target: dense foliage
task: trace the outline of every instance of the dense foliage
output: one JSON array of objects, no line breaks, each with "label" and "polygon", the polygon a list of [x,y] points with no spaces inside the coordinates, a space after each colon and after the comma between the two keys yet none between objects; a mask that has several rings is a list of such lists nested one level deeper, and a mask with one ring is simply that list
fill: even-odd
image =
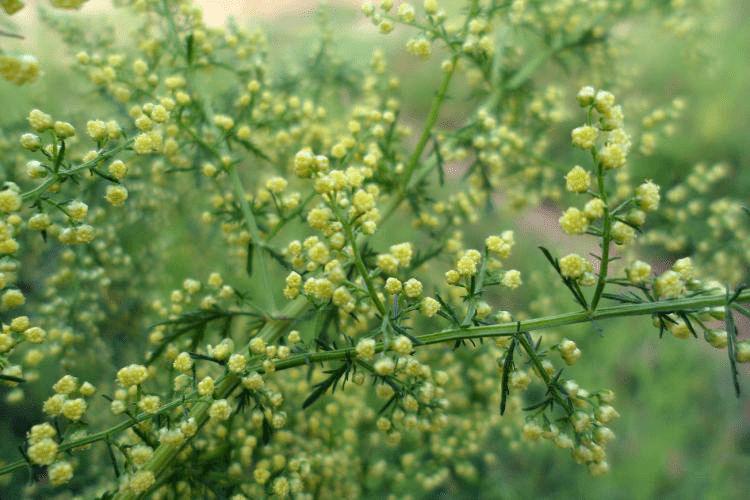
[{"label": "dense foliage", "polygon": [[[0,474],[10,490],[34,498],[383,498],[434,498],[437,492],[470,491],[482,472],[498,467],[497,440],[515,454],[533,453],[536,442],[549,441],[596,477],[611,470],[606,447],[615,437],[619,415],[634,409],[615,406],[614,376],[590,384],[573,378],[572,365],[604,362],[578,347],[584,337],[606,345],[614,318],[651,317],[654,335],[699,340],[726,353],[726,379],[739,396],[741,364],[750,360],[750,341],[741,340],[736,324],[749,315],[750,291],[742,286],[750,259],[750,213],[731,189],[733,165],[700,163],[671,177],[636,166],[681,162],[667,151],[689,102],[675,94],[656,106],[638,91],[627,41],[632,24],[658,17],[667,37],[679,37],[684,58],[703,64],[711,25],[697,21],[719,9],[709,1],[617,1],[469,0],[449,16],[439,2],[363,4],[364,15],[381,34],[408,32],[405,50],[414,60],[438,60],[416,93],[407,94],[411,71],[395,71],[383,50],[371,51],[369,65],[340,57],[331,11],[321,10],[316,44],[286,66],[264,33],[229,22],[221,29],[205,25],[201,9],[186,0],[118,1],[118,24],[91,25],[87,17],[41,9],[39,15],[50,35],[65,42],[64,74],[76,83],[32,97],[33,109],[2,115],[0,173],[0,362],[3,404],[26,439],[3,451]],[[48,76],[36,58],[9,50],[0,54],[3,85],[38,85]],[[543,233],[513,222],[541,206],[555,212]],[[465,113],[450,124],[438,121],[446,102],[465,98]],[[430,101],[421,115],[407,102],[429,93]],[[5,13],[13,14],[24,6],[18,1],[1,1]],[[77,9],[83,1],[51,1],[54,8]],[[28,404],[28,416],[10,410]]]}]

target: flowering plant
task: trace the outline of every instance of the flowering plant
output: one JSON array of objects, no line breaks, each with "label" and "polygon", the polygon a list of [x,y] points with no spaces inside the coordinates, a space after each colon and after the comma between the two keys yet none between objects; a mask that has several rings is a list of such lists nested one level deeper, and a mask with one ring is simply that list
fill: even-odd
[{"label": "flowering plant", "polygon": [[[584,355],[573,337],[608,328],[605,319],[650,316],[656,331],[683,339],[702,336],[712,347],[727,350],[733,385],[739,394],[738,363],[750,361],[750,342],[739,339],[734,316],[750,316],[750,291],[741,286],[750,253],[746,209],[735,199],[712,200],[709,187],[729,174],[727,166],[700,167],[665,193],[653,179],[632,179],[630,163],[653,153],[686,106],[681,98],[634,120],[619,99],[631,89],[613,76],[625,71],[612,40],[618,27],[632,18],[659,13],[677,33],[698,44],[703,33],[677,22],[683,14],[705,8],[702,2],[611,2],[467,1],[457,17],[448,16],[437,1],[364,3],[363,12],[381,34],[408,29],[407,52],[422,59],[441,57],[433,98],[415,133],[400,97],[401,79],[391,74],[383,51],[375,50],[367,68],[338,58],[329,19],[321,14],[322,35],[304,71],[275,70],[273,51],[265,35],[230,24],[221,28],[206,26],[200,9],[186,0],[117,1],[132,21],[126,41],[107,30],[82,29],[79,19],[43,11],[40,17],[63,38],[87,89],[60,112],[48,112],[44,98],[26,116],[4,116],[0,235],[0,374],[8,404],[30,399],[26,387],[43,385],[42,418],[29,426],[18,456],[5,456],[0,475],[10,478],[30,469],[29,497],[74,494],[90,498],[321,498],[413,494],[425,496],[455,479],[477,476],[472,460],[499,426],[517,443],[548,440],[597,476],[610,470],[606,447],[615,436],[615,394],[605,387],[583,387],[568,372]],[[514,247],[535,243],[535,234],[514,230],[509,217],[547,200],[567,205],[554,218],[580,249],[572,253],[543,247],[528,279]],[[2,53],[0,74],[14,85],[45,78],[32,58]],[[460,126],[438,127],[443,105],[462,82],[474,107]],[[556,63],[574,66],[584,79],[561,86],[543,85],[543,72]],[[711,237],[695,243],[683,229],[686,216],[706,214]],[[641,249],[641,241],[681,255],[669,267],[658,269]],[[560,166],[558,147],[580,152],[576,164]],[[19,1],[3,1],[2,8],[11,15],[23,6]],[[82,1],[52,1],[57,8],[77,9]],[[688,200],[691,189],[703,195],[702,201]],[[397,227],[396,218],[411,224],[409,231]]]}]

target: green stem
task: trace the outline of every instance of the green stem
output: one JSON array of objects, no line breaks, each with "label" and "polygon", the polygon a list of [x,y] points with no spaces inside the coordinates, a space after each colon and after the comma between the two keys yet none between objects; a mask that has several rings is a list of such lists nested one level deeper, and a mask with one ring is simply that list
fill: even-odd
[{"label": "green stem", "polygon": [[266,238],[266,243],[267,243],[276,236],[287,223],[295,218],[302,213],[309,202],[318,194],[313,191],[301,202],[299,206],[290,213],[281,221],[273,228]]},{"label": "green stem", "polygon": [[162,5],[163,15],[167,20],[169,27],[168,31],[168,35],[171,40],[175,46],[175,53],[178,54],[182,52],[181,42],[180,42],[178,30],[173,17],[171,13],[168,0],[162,0]]},{"label": "green stem", "polygon": [[[459,54],[454,54],[451,58],[451,69],[445,73],[437,93],[433,99],[427,119],[417,144],[407,164],[403,179],[399,186],[398,193],[386,210],[384,218],[388,218],[400,205],[406,197],[411,179],[418,162],[430,137],[431,132],[437,121],[440,109],[444,101],[459,58]],[[472,0],[470,8],[462,29],[463,34],[467,33],[470,21],[477,11],[479,6],[479,0]],[[446,41],[449,47],[451,45]]]},{"label": "green stem", "polygon": [[533,346],[529,342],[523,332],[519,333],[516,337],[536,368],[537,372],[543,380],[553,398],[555,399],[562,408],[566,409],[568,406],[555,387],[551,387],[552,380],[546,371],[542,363]]},{"label": "green stem", "polygon": [[59,181],[62,177],[69,176],[83,170],[89,169],[93,167],[99,162],[112,156],[116,153],[132,145],[134,139],[130,139],[108,151],[100,153],[95,159],[64,171],[61,171],[48,178],[34,188],[26,192],[21,195],[22,199],[27,199],[33,197],[39,193],[46,191],[51,185]]},{"label": "green stem", "polygon": [[[516,335],[519,330],[527,332],[531,331],[556,328],[568,325],[586,323],[591,321],[634,316],[642,316],[651,314],[698,310],[725,305],[727,300],[724,294],[717,295],[705,295],[686,298],[648,302],[637,304],[625,304],[601,308],[595,311],[578,311],[520,321],[464,328],[455,328],[417,336],[419,342],[415,348],[425,345],[448,343],[464,340],[498,337],[508,337]],[[322,352],[298,354],[276,363],[276,371],[318,362],[339,360],[356,353],[355,346]],[[744,290],[733,304],[750,301],[750,290]],[[381,352],[384,348],[384,341],[376,344],[376,351]],[[548,380],[540,362],[537,367],[542,373],[542,377]]]},{"label": "green stem", "polygon": [[396,210],[401,203],[406,197],[411,178],[428,141],[432,130],[437,121],[440,109],[446,97],[450,82],[454,73],[458,57],[454,55],[451,60],[451,69],[444,74],[443,79],[436,95],[433,99],[431,107],[424,127],[420,136],[417,144],[407,164],[403,178],[399,185],[399,189],[394,202],[392,202],[386,212],[385,216],[388,217],[392,212]]},{"label": "green stem", "polygon": [[[519,330],[527,332],[583,323],[598,320],[689,310],[696,310],[726,305],[726,295],[720,295],[706,295],[681,299],[663,300],[638,304],[625,304],[608,307],[603,307],[596,311],[579,311],[493,325],[477,326],[466,328],[455,328],[417,336],[418,343],[414,348],[418,348],[424,345],[450,343],[463,340],[498,337],[511,337],[517,334]],[[298,354],[276,363],[276,371],[314,363],[339,360],[356,353],[355,346],[322,352]],[[733,304],[750,301],[750,290],[744,290]],[[535,364],[545,382],[550,380],[537,357],[538,364]],[[384,342],[378,342],[375,348],[376,352],[382,352],[385,347]],[[533,361],[536,354],[530,356]]]},{"label": "green stem", "polygon": [[592,148],[592,153],[597,169],[597,175],[599,194],[604,206],[602,237],[602,253],[600,263],[599,275],[590,308],[591,311],[595,311],[600,300],[605,287],[608,273],[610,247],[611,241],[611,216],[609,211],[607,193],[605,186],[604,172],[604,168],[597,158],[596,151]]},{"label": "green stem", "polygon": [[462,326],[467,326],[471,324],[474,318],[479,299],[481,298],[484,284],[484,279],[486,275],[488,257],[486,245],[482,257],[480,269],[474,287],[465,318],[462,322]]},{"label": "green stem", "polygon": [[247,200],[245,190],[235,165],[230,165],[228,168],[229,174],[244,217],[254,245],[261,247],[258,253],[259,261],[259,266],[261,269],[262,289],[269,298],[268,300],[271,306],[271,312],[277,311],[272,285],[268,274],[266,253],[263,249],[263,242],[260,236],[260,231],[258,227],[256,219]]},{"label": "green stem", "polygon": [[[264,339],[268,343],[272,343],[278,340],[287,325],[288,321],[302,313],[308,306],[307,299],[300,297],[289,303],[282,312],[280,321],[272,321],[268,323],[258,332],[257,336]],[[158,478],[179,453],[181,446],[160,444],[149,461],[143,466],[143,470],[149,470]],[[234,373],[228,372],[220,382],[215,390],[216,399],[228,398],[240,384],[240,377]],[[199,401],[192,407],[188,418],[194,418],[199,429],[207,422],[210,403],[203,401]],[[115,495],[113,500],[132,500],[138,497],[129,490],[121,490]],[[250,346],[245,346],[246,352]]]},{"label": "green stem", "polygon": [[342,224],[347,238],[351,242],[354,261],[355,265],[360,275],[364,281],[371,299],[376,306],[381,315],[385,316],[386,309],[380,300],[375,289],[367,269],[362,259],[358,246],[356,238],[353,233],[350,223],[344,217],[340,217],[335,205],[336,201],[334,200],[331,205],[334,209],[336,216]]},{"label": "green stem", "polygon": [[[189,401],[189,399],[180,399],[168,403],[162,406],[154,413],[148,413],[144,412],[105,430],[60,444],[58,448],[59,452],[63,452],[98,442],[107,439],[108,437],[123,431],[139,423],[153,418],[155,415],[164,413],[182,405]],[[0,476],[25,467],[27,463],[23,458],[14,462],[0,467]]]},{"label": "green stem", "polygon": [[[626,304],[601,308],[595,311],[579,311],[501,324],[450,329],[418,336],[419,344],[414,347],[464,340],[518,335],[518,330],[527,331],[547,329],[605,319],[711,308],[725,305],[727,300],[725,294],[719,294],[632,304]],[[276,362],[275,367],[277,371],[320,362],[339,360],[356,353],[355,347],[294,355],[284,360]],[[102,440],[154,415],[143,413],[130,420],[103,431],[61,445],[59,450],[64,451]],[[158,475],[178,452],[177,447],[160,445],[151,460],[145,467]],[[219,385],[216,392],[219,397],[228,397],[240,380],[235,374],[228,374]],[[285,325],[282,321],[267,324],[258,335],[267,340],[278,338]],[[306,299],[298,298],[285,308],[284,317],[291,318],[303,312],[307,305]],[[197,402],[190,414],[201,425],[205,422],[209,405],[204,402]],[[0,467],[0,475],[22,468],[27,464],[23,459]],[[750,290],[743,290],[732,305],[750,301]],[[158,412],[168,411],[185,403],[182,399],[165,404]],[[547,384],[550,380],[537,358],[536,368]],[[121,491],[115,498],[119,500],[134,499],[133,494]],[[262,363],[257,363],[249,369],[262,371]],[[384,348],[384,342],[378,342],[376,351],[381,352]]]},{"label": "green stem", "polygon": [[455,68],[458,58],[454,55],[451,61],[451,69],[444,74],[443,79],[437,93],[434,97],[428,117],[417,144],[407,164],[404,176],[404,180],[400,186],[400,196],[404,195],[406,187],[408,184],[427,143],[430,137],[432,129],[437,121],[440,109],[446,97],[447,93]]}]

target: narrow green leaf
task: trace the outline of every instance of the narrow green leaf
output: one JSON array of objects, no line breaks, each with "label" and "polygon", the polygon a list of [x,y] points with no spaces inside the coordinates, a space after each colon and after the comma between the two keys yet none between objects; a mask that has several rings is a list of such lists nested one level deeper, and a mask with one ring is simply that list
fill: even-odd
[{"label": "narrow green leaf", "polygon": [[416,337],[410,333],[402,327],[392,322],[391,326],[394,330],[400,334],[405,336],[412,341],[413,345],[422,345],[422,342]]},{"label": "narrow green leaf", "polygon": [[245,140],[237,139],[238,142],[255,155],[268,161],[271,161],[270,157],[263,152],[258,146],[249,141]]},{"label": "narrow green leaf", "polygon": [[251,240],[248,244],[246,262],[246,266],[245,266],[248,276],[252,276],[253,266],[253,254],[254,246]]},{"label": "narrow green leaf", "polygon": [[225,360],[220,360],[213,357],[194,352],[188,352],[189,355],[192,359],[199,360],[209,361],[223,366],[223,365],[227,364]]},{"label": "narrow green leaf", "polygon": [[460,326],[460,322],[455,312],[451,306],[444,301],[440,295],[436,292],[435,296],[438,301],[441,305],[441,308],[438,312],[440,315],[453,322],[456,326]]},{"label": "narrow green leaf", "polygon": [[53,168],[54,173],[58,173],[59,169],[61,165],[65,154],[66,148],[65,141],[61,140],[60,142],[60,146]]},{"label": "narrow green leaf", "polygon": [[109,181],[114,183],[119,184],[119,180],[116,178],[110,175],[105,173],[100,170],[95,168],[91,168],[90,170],[92,173],[97,175]]},{"label": "narrow green leaf", "polygon": [[114,452],[112,448],[112,445],[109,439],[106,439],[106,443],[108,451],[109,456],[113,467],[114,469],[115,477],[118,478],[120,477],[120,472]]},{"label": "narrow green leaf", "polygon": [[750,318],[750,308],[741,305],[735,302],[733,302],[732,304],[731,302],[731,307],[746,317]]},{"label": "narrow green leaf", "polygon": [[194,53],[194,35],[191,33],[186,39],[186,58],[188,66],[192,65]]},{"label": "narrow green leaf", "polygon": [[433,150],[435,154],[438,173],[439,181],[439,185],[442,187],[445,183],[444,160],[440,152],[440,146],[436,138],[433,134],[434,150]]},{"label": "narrow green leaf", "polygon": [[545,247],[539,246],[539,248],[558,274],[565,285],[568,288],[575,299],[584,309],[588,309],[588,304],[586,299],[577,282],[562,275],[558,260],[554,258],[550,252]]},{"label": "narrow green leaf", "polygon": [[285,259],[283,255],[278,252],[274,249],[264,245],[263,249],[276,261],[284,268],[289,271],[293,270],[292,265]]},{"label": "narrow green leaf", "polygon": [[659,338],[661,339],[663,336],[663,334],[666,329],[666,325],[663,318],[661,314],[658,314],[657,316],[659,323]]},{"label": "narrow green leaf", "polygon": [[[134,433],[143,441],[148,445],[153,448],[158,447],[159,443],[153,439],[146,433],[137,425],[133,425],[131,428]],[[130,415],[132,419],[132,415]]]},{"label": "narrow green leaf", "polygon": [[[561,368],[557,370],[557,371],[550,381],[550,385],[559,385],[559,381],[561,376],[563,372],[563,368]],[[566,395],[568,395],[568,392],[563,388],[565,387],[560,386],[562,392]]]},{"label": "narrow green leaf", "polygon": [[523,408],[523,411],[529,411],[545,406],[550,403],[550,398],[545,398],[545,399],[539,402],[530,405]]},{"label": "narrow green leaf", "polygon": [[236,413],[244,413],[247,408],[249,408],[250,403],[253,398],[251,391],[247,389],[243,389],[238,396],[238,400],[237,404]]},{"label": "narrow green leaf", "polygon": [[506,353],[506,357],[503,363],[503,371],[501,383],[501,390],[500,413],[503,416],[506,408],[507,398],[509,394],[509,377],[513,367],[513,357],[517,339],[514,337],[511,342]]},{"label": "narrow green leaf", "polygon": [[740,391],[739,376],[735,358],[736,354],[737,330],[733,317],[732,310],[728,304],[725,308],[725,323],[728,341],[728,354],[730,365],[730,370],[736,396],[740,397]]},{"label": "narrow green leaf", "polygon": [[606,293],[602,293],[602,297],[608,299],[617,301],[621,303],[630,303],[635,304],[643,302],[636,297],[631,296],[623,294],[615,294],[604,292]]},{"label": "narrow green leaf", "polygon": [[262,425],[262,443],[264,446],[269,444],[272,438],[273,434],[273,428],[267,418],[264,417]]},{"label": "narrow green leaf", "polygon": [[340,378],[347,372],[349,367],[348,363],[342,363],[337,369],[331,372],[330,376],[321,382],[315,385],[313,390],[302,403],[302,408],[305,409],[311,405],[325,393],[331,387],[335,388],[335,386]]},{"label": "narrow green leaf", "polygon": [[557,261],[545,247],[540,246],[538,247],[553,267],[558,273],[560,272],[560,268],[558,263]]},{"label": "narrow green leaf", "polygon": [[580,287],[579,283],[575,280],[570,279],[566,277],[566,283],[576,297],[576,298],[579,303],[584,309],[588,309],[588,305],[585,297]]},{"label": "narrow green leaf", "polygon": [[692,335],[696,338],[698,338],[697,334],[687,314],[683,311],[679,311],[677,314],[683,319]]},{"label": "narrow green leaf", "polygon": [[[444,249],[443,244],[437,245],[429,249],[424,252],[417,250],[409,266],[406,270],[407,275],[421,266],[425,263],[441,254]],[[435,235],[435,239],[440,239],[440,235]]]},{"label": "narrow green leaf", "polygon": [[728,300],[728,304],[731,304],[736,301],[736,300],[741,293],[741,292],[747,288],[747,285],[743,284],[740,284],[735,290],[731,297]]},{"label": "narrow green leaf", "polygon": [[394,393],[384,405],[379,409],[378,413],[379,415],[384,413],[389,407],[395,404],[398,398],[398,393]]}]

